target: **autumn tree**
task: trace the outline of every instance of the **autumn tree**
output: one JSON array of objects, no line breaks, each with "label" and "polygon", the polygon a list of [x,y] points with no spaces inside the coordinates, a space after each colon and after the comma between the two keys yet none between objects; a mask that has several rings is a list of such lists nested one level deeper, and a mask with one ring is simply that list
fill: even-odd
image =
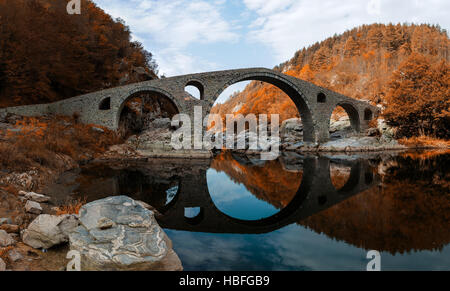
[{"label": "autumn tree", "polygon": [[[114,20],[90,0],[82,0],[82,13],[78,15],[69,15],[65,9],[69,0],[0,0],[0,107],[51,102],[115,86],[157,77],[157,67],[150,53],[146,51],[140,43],[132,42],[129,28],[119,19]],[[135,73],[139,67],[146,72],[143,77]]]},{"label": "autumn tree", "polygon": [[436,65],[430,65],[426,58],[420,54],[413,54],[405,61],[393,75],[391,81],[388,86],[388,91],[386,99],[388,105],[385,115],[390,124],[399,128],[399,135],[407,137],[421,135],[426,135],[444,138],[450,138],[449,127],[450,129],[449,100],[450,95],[449,86],[450,81],[448,73],[449,67],[448,63],[444,60]]},{"label": "autumn tree", "polygon": [[[340,35],[335,35],[323,41],[297,51],[292,59],[275,67],[277,71],[305,80],[356,99],[368,100],[375,104],[380,104],[399,111],[409,112],[410,108],[403,110],[403,106],[409,106],[409,103],[400,103],[392,94],[387,98],[388,93],[391,89],[394,72],[398,71],[401,65],[413,55],[420,54],[422,58],[422,62],[427,65],[434,75],[423,81],[433,82],[431,93],[422,91],[420,86],[413,87],[409,93],[413,95],[422,94],[433,99],[430,116],[435,118],[431,121],[427,116],[422,123],[423,130],[413,129],[405,131],[411,134],[418,134],[424,132],[438,136],[448,136],[448,101],[448,75],[447,69],[449,60],[450,40],[446,31],[435,25],[397,24],[373,24],[360,26],[345,32]],[[249,86],[220,107],[219,114],[226,114],[240,103],[252,103],[242,107],[241,114],[255,113],[251,109],[258,109],[258,112],[277,112],[281,114],[282,120],[298,116],[294,103],[283,92],[272,90],[265,90],[268,84],[262,85],[258,82],[252,82]],[[392,120],[392,124],[399,126],[409,126],[405,123],[410,121],[405,118]]]}]

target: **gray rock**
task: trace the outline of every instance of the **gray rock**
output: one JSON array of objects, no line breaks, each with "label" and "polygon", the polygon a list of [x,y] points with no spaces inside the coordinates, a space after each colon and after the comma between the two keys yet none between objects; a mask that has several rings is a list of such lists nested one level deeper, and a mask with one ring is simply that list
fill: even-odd
[{"label": "gray rock", "polygon": [[149,210],[153,212],[156,218],[161,217],[162,217],[162,215],[157,209],[145,202],[141,201],[136,201],[136,203],[140,204],[140,205],[148,210]]},{"label": "gray rock", "polygon": [[395,142],[396,130],[395,128],[389,126],[384,119],[379,119],[378,122],[378,129],[380,132],[382,136],[381,135],[381,140],[386,143],[388,143]]},{"label": "gray rock", "polygon": [[86,271],[93,270],[182,270],[181,262],[173,250],[171,241],[157,223],[153,212],[144,208],[141,204],[126,196],[117,196],[100,200],[84,205],[80,211],[80,219],[81,225],[69,235],[71,249],[80,252],[81,258],[82,270]]},{"label": "gray rock", "polygon": [[69,233],[75,229],[79,224],[78,218],[74,215],[52,216],[54,215],[41,215],[35,219],[23,233],[22,239],[25,244],[37,249],[43,248],[44,249],[48,249],[54,246],[67,242]]},{"label": "gray rock", "polygon": [[350,120],[348,116],[346,116],[337,121],[333,120],[331,120],[330,129],[330,133],[334,133],[340,131],[351,131],[351,124]]},{"label": "gray rock", "polygon": [[42,213],[43,210],[40,204],[36,202],[29,200],[26,202],[25,209],[27,213],[36,214],[38,215]]},{"label": "gray rock", "polygon": [[45,203],[49,202],[51,198],[47,196],[40,194],[32,192],[19,191],[19,195],[24,197],[25,199],[40,203]]},{"label": "gray rock", "polygon": [[4,261],[0,258],[0,271],[6,271],[6,265]]},{"label": "gray rock", "polygon": [[15,244],[16,242],[6,231],[2,230],[0,230],[0,247],[7,247]]},{"label": "gray rock", "polygon": [[0,112],[0,123],[6,123],[7,121],[7,117],[8,113],[6,112]]},{"label": "gray rock", "polygon": [[162,119],[157,119],[152,122],[151,121],[150,128],[168,129],[172,128],[171,127],[171,120],[168,118],[160,118]]},{"label": "gray rock", "polygon": [[292,119],[284,120],[280,128],[280,133],[283,140],[301,140],[303,137],[303,127],[302,120],[298,118],[294,118]]},{"label": "gray rock", "polygon": [[303,127],[302,120],[299,118],[293,118],[291,119],[290,119],[283,121],[281,127],[281,131],[296,131],[300,132],[303,131]]},{"label": "gray rock", "polygon": [[16,250],[13,249],[8,252],[8,256],[10,261],[15,262],[22,260],[23,258],[22,254],[21,254]]}]

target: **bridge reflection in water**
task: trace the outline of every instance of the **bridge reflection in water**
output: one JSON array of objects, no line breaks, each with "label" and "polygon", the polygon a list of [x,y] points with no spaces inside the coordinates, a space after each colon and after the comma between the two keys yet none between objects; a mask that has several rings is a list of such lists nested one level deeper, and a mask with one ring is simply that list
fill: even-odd
[{"label": "bridge reflection in water", "polygon": [[[360,159],[352,160],[342,160],[323,157],[304,157],[293,161],[297,163],[296,170],[302,174],[300,186],[291,201],[282,209],[272,216],[257,220],[245,220],[234,218],[221,211],[214,202],[209,191],[207,179],[206,170],[202,170],[197,174],[189,174],[181,178],[177,194],[171,202],[159,209],[163,215],[157,219],[163,228],[196,232],[253,234],[268,233],[300,221],[314,214],[329,208],[343,201],[376,185],[379,180],[367,160]],[[350,176],[344,186],[338,189],[333,185],[330,173],[330,163],[337,163],[351,168]],[[187,209],[198,209],[196,217],[186,217]],[[292,166],[284,164],[285,167],[292,171]],[[299,181],[290,181],[294,184]]]},{"label": "bridge reflection in water", "polygon": [[[194,232],[247,234],[268,233],[299,221],[333,206],[376,185],[379,179],[374,170],[366,159],[344,159],[310,156],[284,156],[276,161],[266,162],[228,152],[220,155],[214,161],[156,160],[143,163],[96,165],[88,167],[79,172],[67,173],[61,177],[59,182],[45,191],[63,203],[69,193],[75,193],[89,202],[115,195],[128,195],[134,199],[143,201],[155,207],[161,214],[158,218],[160,225],[166,229],[181,230]],[[243,220],[222,211],[213,198],[215,193],[211,193],[208,184],[207,171],[214,170],[227,173],[225,178],[243,185],[251,194],[253,200],[260,200],[274,208],[275,215],[255,220]],[[349,174],[337,189],[333,184],[330,166],[347,167]],[[252,206],[240,205],[241,210],[253,212]],[[226,197],[230,181],[222,189]]]}]

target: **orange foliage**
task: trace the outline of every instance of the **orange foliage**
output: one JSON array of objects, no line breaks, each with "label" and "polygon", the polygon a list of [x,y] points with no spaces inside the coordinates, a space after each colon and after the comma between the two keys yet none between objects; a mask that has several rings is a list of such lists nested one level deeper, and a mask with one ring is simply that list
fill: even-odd
[{"label": "orange foliage", "polygon": [[31,167],[38,167],[61,168],[61,155],[65,155],[77,161],[93,158],[103,152],[111,145],[120,143],[121,141],[117,134],[103,127],[104,133],[93,130],[94,125],[87,125],[79,123],[72,119],[67,117],[57,117],[45,118],[25,117],[16,123],[14,130],[7,130],[5,141],[0,142],[0,164],[3,168],[13,170],[27,170]]},{"label": "orange foliage", "polygon": [[73,201],[69,203],[66,205],[60,206],[56,212],[56,215],[76,214],[78,215],[80,210],[82,206],[86,204],[86,198],[82,199],[81,200],[80,198],[75,201]]},{"label": "orange foliage", "polygon": [[449,149],[450,147],[450,141],[446,140],[439,139],[431,137],[423,136],[418,136],[420,137],[404,138],[399,140],[399,143],[409,147],[425,148],[429,147],[430,148],[445,148]]},{"label": "orange foliage", "polygon": [[259,199],[270,203],[279,209],[281,209],[288,205],[298,192],[302,178],[302,172],[288,172],[283,169],[279,161],[268,161],[263,167],[243,165],[237,161],[232,157],[231,152],[223,152],[213,160],[211,167],[220,172],[224,172],[236,182],[244,185],[248,190]]},{"label": "orange foliage", "polygon": [[143,67],[155,79],[157,67],[150,53],[144,50],[140,43],[130,41],[131,33],[122,20],[112,18],[90,0],[81,0],[82,11],[80,15],[69,15],[66,11],[67,0],[0,0],[0,107],[51,102],[122,84],[121,79],[128,75],[126,82],[136,82],[138,77],[134,72],[136,67]]},{"label": "orange foliage", "polygon": [[413,160],[428,160],[443,155],[449,155],[450,153],[450,149],[437,149],[439,150],[435,150],[431,151],[429,150],[422,152],[417,151],[402,153],[401,156],[409,158]]},{"label": "orange foliage", "polygon": [[[382,104],[389,109],[391,105],[399,104],[394,110],[400,113],[409,111],[408,104],[400,100],[396,100],[400,95],[395,92],[390,92],[393,82],[401,82],[400,69],[404,61],[419,53],[429,68],[436,68],[433,77],[423,79],[431,82],[430,86],[417,81],[416,85],[424,85],[422,92],[420,86],[413,86],[409,92],[413,98],[428,91],[432,95],[423,95],[425,99],[429,96],[429,102],[444,101],[439,107],[435,104],[423,112],[436,111],[432,116],[437,119],[428,126],[433,129],[431,134],[447,138],[449,133],[449,110],[450,95],[448,89],[449,78],[448,69],[450,39],[445,31],[438,26],[424,25],[395,25],[374,24],[361,26],[298,51],[292,59],[274,68],[288,75],[303,79],[353,98],[368,100],[375,104]],[[272,85],[254,81],[247,86],[244,91],[231,97],[225,104],[215,105],[214,113],[227,114],[240,103],[246,103],[239,112],[245,115],[252,113],[281,113],[281,121],[298,116],[298,112],[288,96],[280,90],[272,89]],[[409,121],[399,119],[398,124],[404,124]],[[412,106],[413,110],[419,110],[423,106]],[[405,88],[409,83],[403,83]]]},{"label": "orange foliage", "polygon": [[8,257],[7,256],[8,252],[13,249],[15,248],[12,246],[7,246],[9,247],[0,248],[0,258],[7,262],[8,261],[9,261]]},{"label": "orange foliage", "polygon": [[450,66],[448,62],[444,60],[436,64],[430,64],[427,58],[420,54],[414,53],[393,73],[392,80],[388,85],[388,89],[386,99],[388,105],[385,114],[388,123],[394,126],[398,127],[398,135],[402,137],[421,136],[426,135],[449,139],[450,137],[450,76],[449,72]]},{"label": "orange foliage", "polygon": [[19,191],[14,185],[9,184],[5,186],[1,186],[0,188],[1,188],[7,192],[16,196],[17,196]]},{"label": "orange foliage", "polygon": [[299,223],[319,233],[323,233],[332,238],[366,249],[374,249],[388,252],[393,254],[410,252],[420,250],[440,250],[450,243],[450,230],[449,226],[450,218],[450,190],[449,175],[446,168],[449,156],[444,154],[431,156],[406,154],[397,160],[385,175],[381,186],[372,188],[338,204],[322,212],[315,214]]}]

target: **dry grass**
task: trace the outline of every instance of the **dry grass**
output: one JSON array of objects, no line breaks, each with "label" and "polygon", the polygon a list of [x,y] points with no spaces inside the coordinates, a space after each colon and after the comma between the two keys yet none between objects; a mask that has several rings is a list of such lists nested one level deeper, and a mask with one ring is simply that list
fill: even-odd
[{"label": "dry grass", "polygon": [[416,137],[400,139],[399,142],[401,144],[409,147],[422,148],[441,148],[443,149],[450,148],[450,141],[448,140],[444,140],[426,136],[418,136],[420,137]]},{"label": "dry grass", "polygon": [[78,215],[80,210],[82,206],[86,204],[86,199],[78,199],[75,201],[69,202],[69,203],[58,208],[56,215],[76,214]]},{"label": "dry grass", "polygon": [[[95,157],[102,153],[110,146],[121,142],[120,137],[114,132],[99,126],[81,124],[77,122],[76,118],[60,117],[44,118],[35,118],[27,117],[15,123],[15,128],[20,130],[9,131],[4,134],[3,141],[0,142],[0,166],[5,169],[16,171],[25,171],[31,167],[35,167],[39,168],[44,167],[55,169],[61,166],[61,162],[57,156],[62,154],[70,157],[75,161],[79,161]],[[104,132],[99,132],[93,129],[93,127],[101,128]]]},{"label": "dry grass", "polygon": [[16,196],[18,196],[18,194],[19,190],[13,185],[9,184],[10,185],[2,186],[0,188],[2,189],[8,193],[12,194]]},{"label": "dry grass", "polygon": [[0,248],[0,258],[4,260],[2,261],[9,262],[9,259],[7,255],[9,251],[13,249],[15,247],[11,246],[7,246],[9,247]]}]

